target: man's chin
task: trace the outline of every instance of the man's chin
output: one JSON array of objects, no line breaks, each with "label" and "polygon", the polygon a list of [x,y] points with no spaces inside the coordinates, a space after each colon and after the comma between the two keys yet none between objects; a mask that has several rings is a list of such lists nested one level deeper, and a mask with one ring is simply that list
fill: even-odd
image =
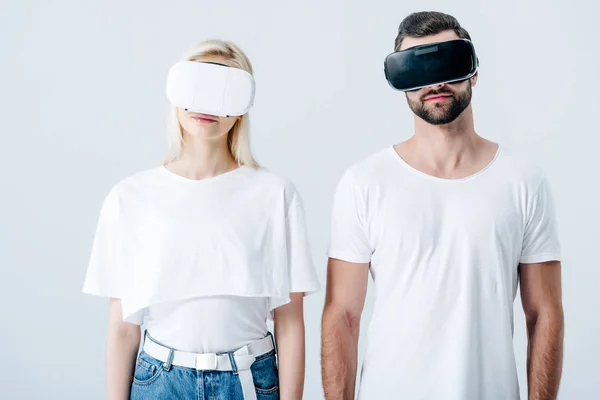
[{"label": "man's chin", "polygon": [[430,112],[419,115],[423,120],[430,124],[435,125],[444,125],[453,122],[456,118],[450,118],[447,112]]},{"label": "man's chin", "polygon": [[423,109],[432,111],[439,110],[447,110],[451,108],[454,104],[454,103],[455,102],[451,101],[450,102],[430,103],[423,103],[422,107]]},{"label": "man's chin", "polygon": [[450,123],[454,121],[454,120],[427,120],[425,121],[432,125],[445,125]]}]

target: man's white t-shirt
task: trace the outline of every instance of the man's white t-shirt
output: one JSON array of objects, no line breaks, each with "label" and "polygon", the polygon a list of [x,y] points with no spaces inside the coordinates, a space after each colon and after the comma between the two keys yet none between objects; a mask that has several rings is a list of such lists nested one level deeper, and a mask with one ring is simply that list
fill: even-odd
[{"label": "man's white t-shirt", "polygon": [[468,178],[452,180],[437,178],[414,169],[401,158],[391,146],[347,169],[339,184],[334,199],[329,257],[355,263],[369,263],[377,294],[368,335],[368,344],[361,375],[359,399],[462,400],[512,400],[520,398],[513,346],[513,302],[517,292],[519,263],[534,263],[561,259],[552,197],[547,181],[539,169],[500,147],[494,159],[486,168]]}]

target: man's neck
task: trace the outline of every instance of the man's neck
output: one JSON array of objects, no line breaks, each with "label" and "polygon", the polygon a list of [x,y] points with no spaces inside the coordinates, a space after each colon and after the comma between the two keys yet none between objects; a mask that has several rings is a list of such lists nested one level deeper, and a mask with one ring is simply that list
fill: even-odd
[{"label": "man's neck", "polygon": [[475,132],[471,111],[469,107],[462,115],[450,124],[442,125],[431,125],[416,116],[415,125],[415,136],[395,147],[397,152],[408,164],[421,171],[434,176],[450,179],[456,179],[471,175],[483,168],[494,158],[497,148],[495,144],[481,137]]},{"label": "man's neck", "polygon": [[435,141],[440,137],[454,138],[455,137],[472,137],[477,136],[474,126],[473,111],[470,104],[462,113],[461,115],[449,124],[438,125],[434,125],[427,122],[415,115],[414,120],[415,132],[415,136],[426,140],[430,139]]}]

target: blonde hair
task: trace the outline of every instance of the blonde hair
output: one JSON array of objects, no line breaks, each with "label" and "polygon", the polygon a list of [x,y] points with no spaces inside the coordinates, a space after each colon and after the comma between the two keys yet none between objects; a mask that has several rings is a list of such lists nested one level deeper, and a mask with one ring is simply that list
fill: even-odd
[{"label": "blonde hair", "polygon": [[[198,43],[185,54],[182,61],[196,61],[201,58],[209,56],[219,56],[225,58],[227,64],[232,67],[242,69],[253,75],[253,68],[246,54],[236,45],[229,41],[210,39]],[[249,117],[248,113],[237,120],[229,132],[227,140],[229,150],[235,160],[239,164],[254,167],[259,167],[251,152],[249,136]],[[179,158],[185,145],[182,127],[178,118],[177,107],[171,104],[168,125],[168,146],[164,164],[167,164]]]}]

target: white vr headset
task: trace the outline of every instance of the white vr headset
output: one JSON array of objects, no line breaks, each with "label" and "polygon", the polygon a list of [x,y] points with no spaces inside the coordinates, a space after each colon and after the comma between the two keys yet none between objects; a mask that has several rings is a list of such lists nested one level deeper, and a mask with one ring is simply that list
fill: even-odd
[{"label": "white vr headset", "polygon": [[255,93],[255,82],[253,76],[244,70],[216,63],[204,62],[182,61],[174,65],[169,71],[167,78],[166,93],[169,101],[174,105],[191,112],[207,114],[226,117],[231,116],[239,116],[247,113],[253,105]]}]

